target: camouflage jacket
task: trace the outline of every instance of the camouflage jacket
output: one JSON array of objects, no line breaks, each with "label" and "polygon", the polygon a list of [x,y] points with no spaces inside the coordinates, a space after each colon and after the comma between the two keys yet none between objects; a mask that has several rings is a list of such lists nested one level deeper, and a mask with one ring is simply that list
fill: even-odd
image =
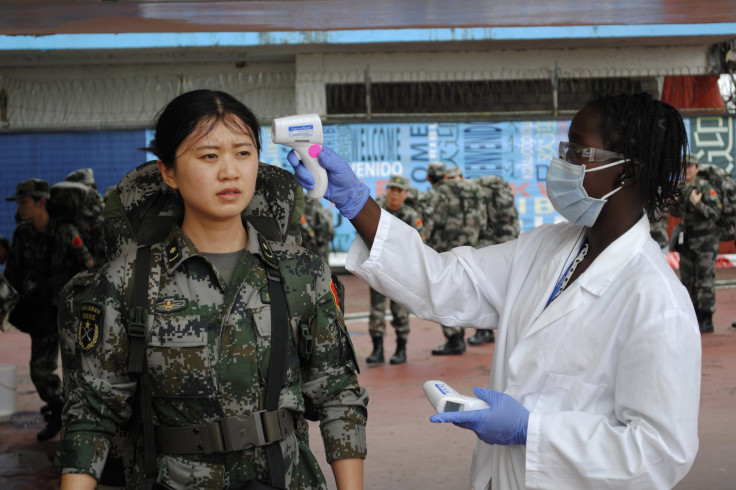
[{"label": "camouflage jacket", "polygon": [[80,271],[93,267],[92,255],[82,240],[79,231],[71,224],[57,222],[51,217],[45,232],[38,232],[30,221],[20,222],[13,233],[9,258],[5,270],[5,275],[9,283],[14,287],[21,297],[32,294],[50,298],[55,305],[58,301],[58,295],[65,283]]},{"label": "camouflage jacket", "polygon": [[472,180],[444,180],[435,187],[435,192],[432,197],[431,206],[433,217],[432,234],[427,239],[427,244],[440,253],[458,246],[477,246],[481,228],[487,225],[487,210],[480,186]]},{"label": "camouflage jacket", "polygon": [[301,237],[301,245],[305,248],[319,255],[325,262],[328,258],[330,248],[330,243],[334,237],[334,229],[333,216],[332,212],[321,204],[319,200],[309,198],[305,198],[303,212],[300,223]]},{"label": "camouflage jacket", "polygon": [[381,195],[376,198],[376,202],[379,206],[406,223],[417,230],[422,238],[423,240],[425,238],[423,220],[419,213],[412,207],[406,204],[404,204],[396,211],[391,210],[386,207],[386,195]]},{"label": "camouflage jacket", "polygon": [[[229,285],[177,226],[166,241],[152,247],[154,269],[149,278],[149,301],[147,365],[152,387],[154,425],[187,426],[210,422],[233,415],[246,415],[263,409],[270,350],[271,315],[266,274],[256,230],[248,224],[249,244],[238,262]],[[319,258],[298,246],[270,243],[281,267],[291,271],[284,275],[290,322],[286,380],[280,394],[279,407],[291,410],[297,422],[295,432],[281,442],[288,488],[325,488],[323,476],[308,447],[308,429],[303,414],[319,420],[328,463],[341,458],[365,457],[366,392],[358,384],[351,341],[347,332],[327,266]],[[74,376],[64,414],[64,429],[56,460],[63,472],[90,473],[98,479],[115,432],[128,425],[133,416],[132,401],[136,386],[127,376],[128,338],[125,328],[132,258],[124,255],[100,268],[91,295],[79,306],[65,304],[60,313],[61,328],[75,332],[81,357],[79,370],[64,374]],[[179,455],[159,454],[159,481],[176,488],[225,488],[231,464],[247,472],[246,479],[264,478],[268,467],[264,447],[207,455]],[[311,335],[311,356],[301,345],[304,335]],[[292,311],[299,300],[305,305],[301,312]],[[150,282],[159,276],[159,284]]]},{"label": "camouflage jacket", "polygon": [[488,175],[474,179],[481,187],[486,205],[487,217],[487,225],[480,229],[478,246],[502,243],[517,238],[520,232],[519,218],[513,193],[507,181],[500,177],[493,175]]},{"label": "camouflage jacket", "polygon": [[[722,210],[722,204],[717,193],[708,181],[697,174],[691,185],[684,186],[682,200],[679,206],[679,214],[685,227],[685,240],[689,242],[692,240],[698,240],[707,237],[714,239],[718,241],[719,232],[718,223]],[[692,189],[696,189],[702,194],[702,198],[697,205],[693,205],[690,200],[690,196]]]}]

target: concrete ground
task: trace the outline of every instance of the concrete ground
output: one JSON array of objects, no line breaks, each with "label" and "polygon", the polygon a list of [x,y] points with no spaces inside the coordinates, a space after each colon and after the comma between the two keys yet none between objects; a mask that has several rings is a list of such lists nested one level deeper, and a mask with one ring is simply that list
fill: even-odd
[{"label": "concrete ground", "polygon": [[[346,315],[361,369],[360,380],[370,393],[368,436],[369,454],[365,462],[365,486],[369,489],[397,488],[431,490],[467,489],[469,464],[475,441],[474,434],[447,424],[431,424],[428,420],[433,410],[423,394],[422,385],[427,379],[442,379],[462,393],[471,393],[472,386],[486,386],[494,344],[470,347],[463,356],[431,357],[430,350],[443,342],[442,332],[436,324],[412,318],[408,349],[408,361],[405,365],[366,367],[365,359],[372,349],[367,327],[368,288],[361,280],[349,275],[342,275],[347,290]],[[736,425],[733,421],[736,398],[736,329],[730,326],[736,319],[736,288],[727,287],[717,290],[717,310],[714,317],[715,333],[702,336],[703,358],[700,420],[700,450],[692,469],[676,490],[731,489],[736,481],[736,466],[732,462],[736,453]],[[16,365],[15,412],[8,422],[0,423],[0,488],[44,490],[59,487],[58,472],[50,462],[59,438],[39,444],[34,435],[43,428],[43,421],[38,413],[41,403],[30,381],[28,366],[30,343],[27,335],[11,330],[0,335],[0,363]],[[318,427],[312,426],[311,445],[327,474],[331,489],[335,488],[325,461]],[[722,286],[736,285],[736,269],[719,269],[717,278]],[[393,353],[395,335],[389,326],[386,343],[388,357]]]}]

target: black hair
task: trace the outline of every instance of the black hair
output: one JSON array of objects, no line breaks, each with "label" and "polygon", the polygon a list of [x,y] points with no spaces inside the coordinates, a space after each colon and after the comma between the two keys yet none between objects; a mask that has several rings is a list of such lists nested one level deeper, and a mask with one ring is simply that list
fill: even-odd
[{"label": "black hair", "polygon": [[222,123],[232,131],[250,135],[256,144],[258,155],[260,155],[261,148],[260,125],[254,113],[244,104],[225,92],[202,89],[184,93],[171,100],[158,115],[156,119],[154,138],[149,147],[144,149],[152,153],[163,162],[166,167],[174,167],[177,155],[177,151],[184,140],[197,130],[199,134],[197,140],[212,131],[218,123]]},{"label": "black hair", "polygon": [[655,100],[649,93],[637,93],[598,97],[590,104],[600,109],[602,124],[600,129],[604,142],[604,149],[623,154],[627,160],[631,160],[637,168],[635,172],[630,172],[644,194],[646,211],[651,218],[667,213],[681,196],[681,182],[687,165],[688,141],[686,130],[680,113],[672,106],[659,100]]}]

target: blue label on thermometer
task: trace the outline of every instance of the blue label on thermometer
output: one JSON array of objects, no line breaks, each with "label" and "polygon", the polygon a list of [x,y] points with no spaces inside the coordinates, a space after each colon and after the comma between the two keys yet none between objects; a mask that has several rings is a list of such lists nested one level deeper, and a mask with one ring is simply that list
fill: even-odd
[{"label": "blue label on thermometer", "polygon": [[293,137],[296,136],[306,136],[308,137],[314,134],[314,125],[300,125],[298,126],[289,126],[288,128],[289,136]]}]

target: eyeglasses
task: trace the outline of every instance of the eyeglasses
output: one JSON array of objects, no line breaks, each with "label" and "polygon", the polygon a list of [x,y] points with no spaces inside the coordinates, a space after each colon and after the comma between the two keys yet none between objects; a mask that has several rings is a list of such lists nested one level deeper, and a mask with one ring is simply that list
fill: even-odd
[{"label": "eyeglasses", "polygon": [[570,163],[587,162],[602,162],[613,159],[622,159],[626,158],[622,154],[600,149],[588,147],[568,142],[560,142],[559,147],[559,158]]}]

